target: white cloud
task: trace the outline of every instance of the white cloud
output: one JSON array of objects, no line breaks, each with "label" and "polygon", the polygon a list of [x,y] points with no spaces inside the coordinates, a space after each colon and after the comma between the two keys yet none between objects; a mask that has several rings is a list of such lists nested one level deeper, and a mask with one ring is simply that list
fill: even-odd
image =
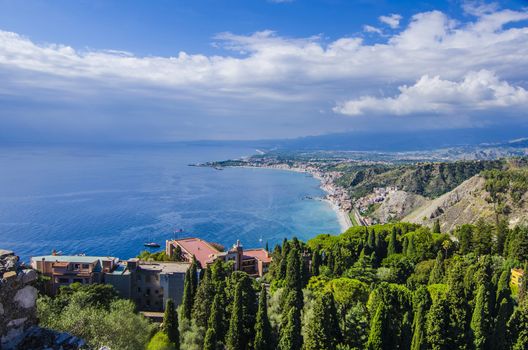
[{"label": "white cloud", "polygon": [[419,114],[437,114],[479,112],[485,110],[493,110],[505,108],[528,108],[528,91],[520,87],[513,86],[504,81],[499,80],[497,76],[491,72],[486,70],[468,73],[462,81],[458,82],[447,80],[443,80],[438,76],[431,77],[427,75],[422,76],[413,86],[399,86],[399,95],[387,98],[377,98],[370,96],[365,96],[355,100],[348,101],[334,108],[336,112],[347,115],[382,114],[398,115]]},{"label": "white cloud", "polygon": [[397,14],[391,14],[387,16],[380,16],[379,19],[381,22],[386,24],[393,29],[395,29],[399,27],[400,22],[403,17],[401,15]]},{"label": "white cloud", "polygon": [[[528,11],[485,10],[468,22],[455,21],[440,11],[423,12],[414,15],[407,26],[388,36],[386,40],[372,44],[365,42],[361,35],[338,38],[329,42],[321,35],[303,38],[287,38],[269,30],[247,35],[221,33],[214,38],[223,55],[190,54],[182,51],[171,57],[151,56],[141,57],[128,52],[81,50],[58,44],[42,44],[12,32],[0,31],[0,98],[38,99],[53,104],[57,98],[67,99],[72,106],[85,101],[88,94],[93,100],[95,109],[106,103],[120,105],[145,99],[154,100],[156,106],[169,110],[166,114],[172,116],[174,105],[185,110],[179,114],[182,123],[192,124],[196,115],[208,115],[215,130],[221,130],[218,121],[236,116],[238,125],[246,117],[248,128],[255,126],[256,133],[261,132],[266,124],[275,131],[259,137],[275,137],[277,129],[286,130],[284,136],[343,130],[350,119],[334,115],[331,124],[318,111],[330,111],[337,101],[350,101],[334,111],[350,114],[374,109],[368,101],[382,102],[387,113],[401,114],[431,112],[436,102],[431,96],[424,103],[414,97],[419,88],[434,84],[459,86],[476,74],[480,79],[482,72],[490,71],[497,80],[481,90],[489,94],[478,95],[483,101],[443,103],[442,107],[449,105],[454,114],[458,105],[463,113],[477,105],[480,113],[473,118],[484,118],[489,114],[486,110],[500,107],[499,101],[512,106],[515,98],[522,99],[528,80],[528,26],[509,24],[528,19]],[[387,100],[375,98],[372,94],[392,94],[400,86],[408,86],[397,96]],[[3,108],[0,112],[0,135],[4,121],[10,118]],[[349,122],[348,127],[369,128],[369,125]],[[378,28],[364,26],[365,31],[377,32]],[[225,124],[225,130],[233,130],[233,124]],[[407,106],[401,99],[410,95]],[[193,115],[188,121],[182,115]],[[289,120],[288,131],[285,126],[285,119]],[[503,97],[499,91],[509,91]]]},{"label": "white cloud", "polygon": [[363,28],[364,31],[370,33],[376,33],[381,35],[382,34],[383,34],[382,30],[376,27],[369,25],[364,25]]}]

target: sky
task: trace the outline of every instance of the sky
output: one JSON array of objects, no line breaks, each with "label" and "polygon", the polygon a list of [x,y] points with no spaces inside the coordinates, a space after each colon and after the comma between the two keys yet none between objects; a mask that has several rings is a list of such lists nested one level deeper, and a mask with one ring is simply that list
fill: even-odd
[{"label": "sky", "polygon": [[288,138],[334,133],[411,132],[464,129],[476,131],[495,128],[512,131],[512,135],[528,128],[528,0],[494,2],[453,0],[439,1],[313,0],[165,0],[126,1],[112,0],[25,0],[0,0],[0,142],[164,142],[188,140],[242,140]]}]

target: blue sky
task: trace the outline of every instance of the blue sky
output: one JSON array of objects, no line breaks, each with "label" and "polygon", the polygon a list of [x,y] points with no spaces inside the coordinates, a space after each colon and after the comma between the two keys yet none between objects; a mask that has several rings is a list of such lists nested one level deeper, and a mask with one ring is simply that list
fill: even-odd
[{"label": "blue sky", "polygon": [[528,1],[503,1],[499,3],[476,1],[378,1],[302,0],[282,1],[250,0],[228,1],[215,0],[173,1],[28,1],[0,0],[0,142],[106,140],[128,141],[170,141],[196,139],[251,139],[292,137],[348,131],[449,129],[464,128],[476,129],[508,125],[517,130],[527,127],[528,93]]}]

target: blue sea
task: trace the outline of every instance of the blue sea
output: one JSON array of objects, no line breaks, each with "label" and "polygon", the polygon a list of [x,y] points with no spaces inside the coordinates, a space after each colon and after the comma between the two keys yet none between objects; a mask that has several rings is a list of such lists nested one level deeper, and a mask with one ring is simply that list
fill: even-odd
[{"label": "blue sea", "polygon": [[[296,237],[306,240],[320,233],[340,233],[340,228],[337,216],[328,203],[316,199],[324,195],[317,180],[305,174],[267,169],[229,168],[221,171],[210,168],[190,167],[190,163],[229,159],[254,154],[254,149],[200,146],[173,146],[169,147],[71,148],[56,147],[36,148],[0,147],[0,248],[13,250],[27,262],[32,255],[48,254],[54,249],[65,254],[110,255],[125,259],[136,256],[143,248],[145,242],[158,242],[163,248],[165,240],[175,237],[194,236],[230,247],[238,238],[245,247],[263,247],[267,241],[271,248],[285,237]],[[174,233],[183,228],[183,233]]]}]

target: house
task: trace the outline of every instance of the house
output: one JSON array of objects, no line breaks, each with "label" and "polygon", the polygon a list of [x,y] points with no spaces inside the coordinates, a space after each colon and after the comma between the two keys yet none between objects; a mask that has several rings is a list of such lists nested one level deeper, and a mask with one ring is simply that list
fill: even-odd
[{"label": "house", "polygon": [[511,271],[510,285],[513,286],[520,287],[522,280],[524,276],[524,269],[512,268]]},{"label": "house", "polygon": [[120,259],[113,257],[87,256],[77,255],[70,256],[50,255],[45,256],[37,256],[31,258],[31,267],[51,279],[47,287],[50,294],[55,295],[61,286],[65,286],[76,282],[84,284],[100,283],[104,283],[104,275],[114,270]]},{"label": "house", "polygon": [[140,311],[162,312],[164,307],[168,299],[172,299],[177,307],[181,302],[183,297],[184,283],[185,275],[191,264],[187,262],[147,262],[134,258],[122,263],[113,271],[105,275],[105,283],[112,285],[118,292],[121,297],[132,300]]},{"label": "house", "polygon": [[181,259],[188,262],[192,262],[192,257],[195,256],[200,263],[202,268],[206,268],[217,260],[221,260],[227,262],[232,261],[234,271],[246,271],[250,276],[261,277],[268,271],[271,260],[271,255],[264,249],[250,249],[244,250],[239,240],[230,250],[226,251],[221,250],[219,246],[205,241],[198,238],[183,238],[185,239],[166,240],[166,253],[168,257],[173,257],[178,247],[181,252]]}]

